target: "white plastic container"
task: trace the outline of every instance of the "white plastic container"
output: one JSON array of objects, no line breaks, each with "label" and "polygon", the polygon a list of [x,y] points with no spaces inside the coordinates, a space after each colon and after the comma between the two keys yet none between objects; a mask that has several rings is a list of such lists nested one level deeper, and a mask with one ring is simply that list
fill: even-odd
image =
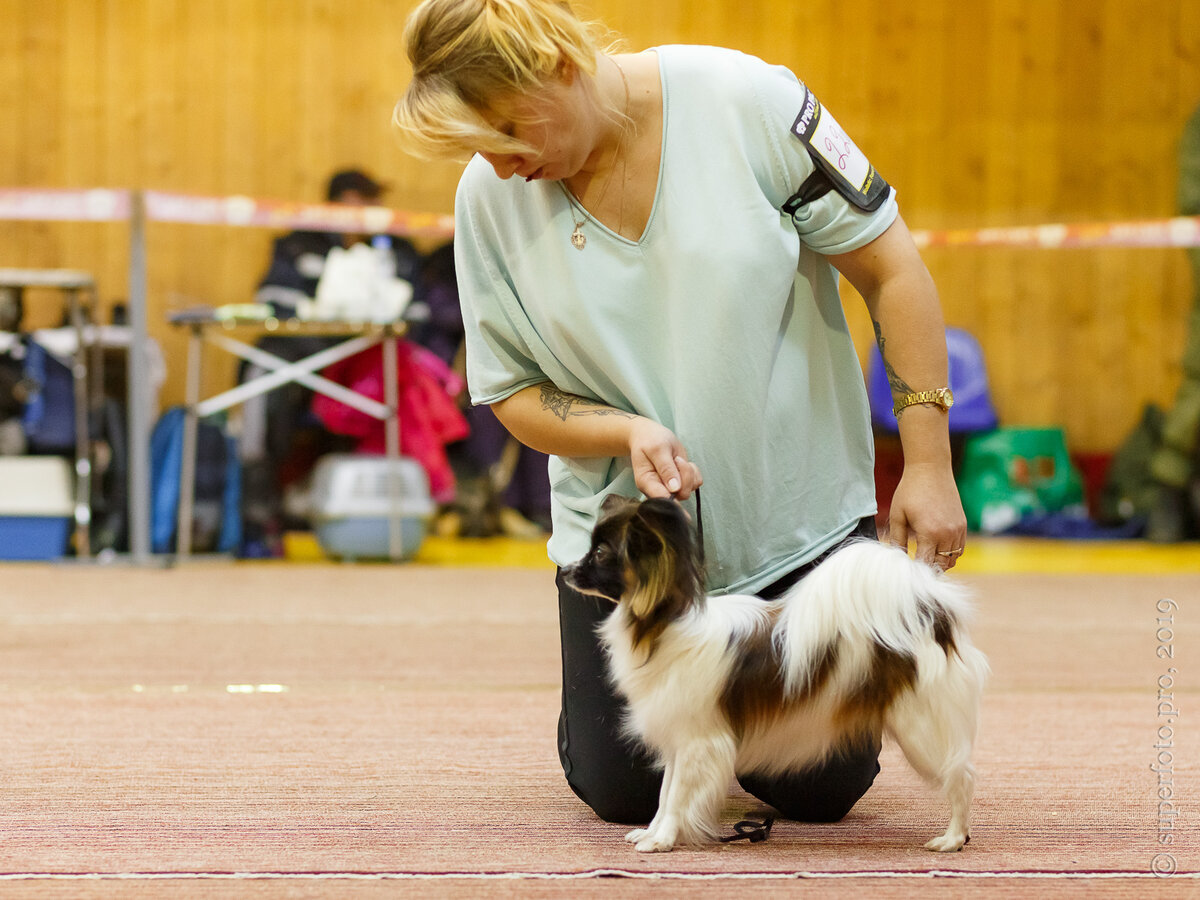
[{"label": "white plastic container", "polygon": [[[347,559],[381,559],[390,557],[390,520],[395,517],[399,525],[400,559],[409,559],[420,549],[436,508],[431,496],[426,472],[416,460],[403,457],[393,463],[385,457],[347,454],[330,454],[321,458],[314,469],[311,499],[311,511],[315,535],[323,551],[331,556]],[[389,487],[389,470],[394,474]]]},{"label": "white plastic container", "polygon": [[74,509],[72,464],[65,458],[53,456],[24,456],[20,457],[0,457],[0,560],[47,560],[61,558],[67,551]]}]

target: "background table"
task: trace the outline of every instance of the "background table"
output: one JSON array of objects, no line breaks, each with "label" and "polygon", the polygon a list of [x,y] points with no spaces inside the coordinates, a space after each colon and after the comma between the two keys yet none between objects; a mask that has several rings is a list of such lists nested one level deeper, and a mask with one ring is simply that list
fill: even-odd
[{"label": "background table", "polygon": [[[298,383],[384,422],[386,456],[393,461],[400,458],[400,434],[397,375],[397,341],[407,329],[404,322],[380,324],[362,322],[220,318],[211,310],[177,312],[168,317],[171,324],[189,329],[186,398],[177,531],[177,559],[186,560],[191,552],[198,420],[290,383]],[[379,344],[383,345],[384,403],[318,375],[320,369]],[[268,371],[208,398],[201,398],[204,347],[213,346]],[[248,332],[254,336],[342,337],[346,339],[292,363],[240,339]],[[389,557],[395,560],[402,557],[401,522],[396,496],[389,505]],[[393,477],[388,479],[389,491],[398,490]]]}]

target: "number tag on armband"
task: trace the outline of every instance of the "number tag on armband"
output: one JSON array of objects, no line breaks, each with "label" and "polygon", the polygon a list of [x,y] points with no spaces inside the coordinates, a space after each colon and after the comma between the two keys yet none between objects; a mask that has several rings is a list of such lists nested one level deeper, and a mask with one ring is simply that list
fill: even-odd
[{"label": "number tag on armband", "polygon": [[878,209],[888,197],[889,187],[862,152],[844,132],[833,117],[820,103],[810,89],[805,86],[805,100],[801,111],[792,126],[792,133],[802,141],[817,166],[829,179],[836,190],[856,207],[868,212]]}]

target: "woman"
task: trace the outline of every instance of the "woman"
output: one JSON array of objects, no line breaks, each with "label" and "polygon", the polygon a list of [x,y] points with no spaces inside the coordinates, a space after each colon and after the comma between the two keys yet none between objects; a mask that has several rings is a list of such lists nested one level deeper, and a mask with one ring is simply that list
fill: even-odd
[{"label": "woman", "polygon": [[[863,378],[839,303],[838,271],[865,297],[894,380],[906,466],[890,510],[890,539],[945,569],[963,552],[966,524],[951,472],[944,393],[948,368],[937,292],[898,213],[893,192],[791,72],[736,52],[710,47],[661,47],[632,55],[600,52],[588,28],[557,0],[426,0],[409,19],[405,38],[415,77],[395,112],[395,123],[419,156],[470,156],[456,199],[456,259],[467,330],[468,380],[474,402],[488,404],[517,439],[552,455],[553,529],[549,554],[561,567],[584,555],[600,504],[608,493],[686,499],[704,482],[703,520],[711,591],[777,595],[844,539],[874,532],[873,445]],[[564,677],[559,755],[573,790],[607,821],[646,822],[655,812],[660,777],[619,735],[620,705],[608,686],[594,628],[608,610],[559,581]],[[846,754],[802,778],[743,777],[745,788],[793,819],[839,820],[868,788],[878,770],[877,745]]]}]

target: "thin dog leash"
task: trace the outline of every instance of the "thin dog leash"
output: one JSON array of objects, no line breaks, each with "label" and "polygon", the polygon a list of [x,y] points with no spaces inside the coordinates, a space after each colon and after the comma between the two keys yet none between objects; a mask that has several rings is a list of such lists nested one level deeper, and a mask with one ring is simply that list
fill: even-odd
[{"label": "thin dog leash", "polygon": [[696,529],[698,549],[698,558],[702,568],[705,563],[705,553],[703,523],[702,515],[700,489],[697,487],[694,492],[696,512]]},{"label": "thin dog leash", "polygon": [[739,821],[733,827],[736,834],[720,838],[719,842],[728,843],[747,839],[751,843],[757,843],[765,841],[770,835],[776,816],[765,812],[761,820],[750,818]]}]

